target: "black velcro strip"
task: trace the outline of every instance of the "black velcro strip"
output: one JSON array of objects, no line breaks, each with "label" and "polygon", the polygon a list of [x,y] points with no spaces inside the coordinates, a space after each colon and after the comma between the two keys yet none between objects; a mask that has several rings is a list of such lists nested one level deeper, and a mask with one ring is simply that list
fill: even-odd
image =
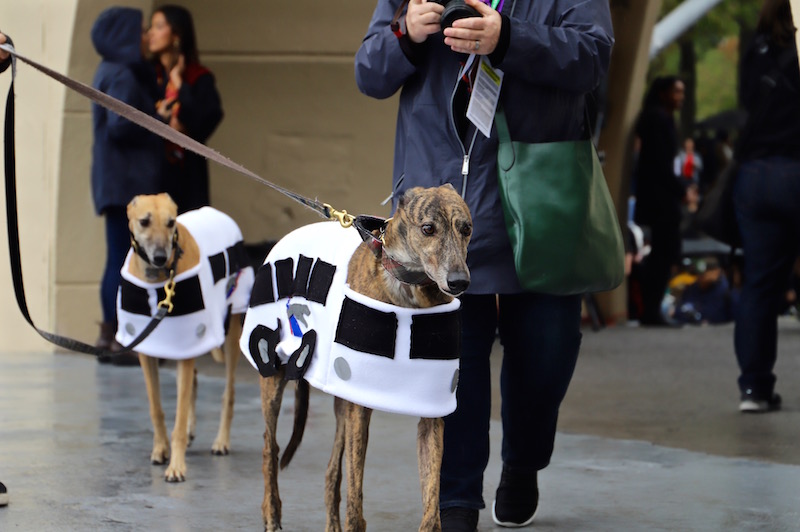
[{"label": "black velcro strip", "polygon": [[275,298],[273,288],[272,271],[272,267],[271,263],[265,263],[259,268],[254,280],[254,284],[251,293],[249,307],[255,307],[263,304],[267,304],[275,302]]},{"label": "black velcro strip", "polygon": [[[175,293],[172,299],[173,309],[167,316],[179,316],[191,314],[205,309],[199,276],[194,276],[176,283]],[[157,298],[159,302],[165,299],[165,292],[163,287],[157,289]]]},{"label": "black velcro strip", "polygon": [[276,261],[275,260],[276,281],[279,300],[290,297],[292,292],[294,276],[293,268],[294,262],[292,258],[288,258]]},{"label": "black velcro strip", "polygon": [[459,311],[436,314],[422,314],[412,316],[410,359],[451,360],[459,358],[461,345],[461,320]]},{"label": "black velcro strip", "polygon": [[228,275],[238,272],[242,269],[249,265],[249,260],[243,242],[241,240],[226,250],[228,258]]},{"label": "black velcro strip", "polygon": [[224,253],[221,252],[208,257],[213,277],[214,285],[220,280],[226,277],[226,262]]},{"label": "black velcro strip", "polygon": [[336,270],[336,266],[318,259],[315,264],[311,274],[307,292],[306,299],[325,305],[327,298]]},{"label": "black velcro strip", "polygon": [[346,346],[354,350],[394,359],[394,353],[397,325],[397,319],[395,313],[386,313],[371,308],[345,297],[336,332],[335,342]]},{"label": "black velcro strip", "polygon": [[306,257],[301,254],[298,258],[298,263],[292,290],[292,296],[301,297],[305,297],[306,295],[308,282],[313,262],[313,259]]},{"label": "black velcro strip", "polygon": [[151,311],[148,299],[148,293],[146,289],[139,287],[124,279],[123,278],[120,285],[121,297],[121,309],[130,313],[142,315],[151,316]]}]

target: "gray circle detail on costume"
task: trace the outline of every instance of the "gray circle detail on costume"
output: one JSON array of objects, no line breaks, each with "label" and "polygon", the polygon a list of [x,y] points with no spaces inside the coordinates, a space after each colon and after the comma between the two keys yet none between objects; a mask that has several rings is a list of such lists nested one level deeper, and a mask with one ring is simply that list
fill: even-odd
[{"label": "gray circle detail on costume", "polygon": [[459,369],[456,369],[453,375],[453,377],[451,383],[451,393],[455,393],[456,391],[459,379]]},{"label": "gray circle detail on costume", "polygon": [[263,338],[258,341],[257,345],[258,349],[261,359],[265,364],[269,362],[269,342]]},{"label": "gray circle detail on costume", "polygon": [[133,324],[131,323],[127,323],[125,326],[125,328],[126,332],[130,335],[135,335],[135,328]]},{"label": "gray circle detail on costume", "polygon": [[196,330],[196,334],[198,338],[202,338],[204,335],[206,331],[206,325],[202,323],[197,326]]},{"label": "gray circle detail on costume", "polygon": [[347,361],[343,357],[339,357],[334,360],[334,370],[337,376],[341,379],[345,381],[349,380],[351,377],[351,369]]}]

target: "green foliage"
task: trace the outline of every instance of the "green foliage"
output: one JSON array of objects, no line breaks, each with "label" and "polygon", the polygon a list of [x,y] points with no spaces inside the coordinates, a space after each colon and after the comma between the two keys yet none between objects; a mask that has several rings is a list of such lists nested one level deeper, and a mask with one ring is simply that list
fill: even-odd
[{"label": "green foliage", "polygon": [[[762,0],[724,0],[703,17],[698,23],[681,37],[682,42],[688,40],[692,42],[697,60],[695,67],[696,81],[696,93],[686,98],[695,98],[697,121],[725,110],[734,109],[738,107],[737,88],[737,78],[740,44],[743,39],[748,39],[754,30]],[[677,43],[673,43],[652,61],[648,73],[648,83],[657,76],[678,73],[680,64],[680,49]],[[666,16],[684,0],[664,0],[661,17]]]}]

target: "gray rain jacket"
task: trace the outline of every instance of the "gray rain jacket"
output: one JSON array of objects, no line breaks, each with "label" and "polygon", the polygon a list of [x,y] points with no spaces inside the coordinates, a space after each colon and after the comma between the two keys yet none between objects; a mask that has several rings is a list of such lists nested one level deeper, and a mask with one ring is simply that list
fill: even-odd
[{"label": "gray rain jacket", "polygon": [[[497,137],[495,128],[488,139],[479,131],[472,144],[474,126],[470,125],[464,144],[456,131],[452,101],[459,71],[467,56],[453,52],[444,44],[442,32],[430,36],[420,45],[411,45],[414,53],[409,57],[401,47],[401,40],[390,29],[391,20],[401,0],[379,0],[365,37],[355,57],[355,74],[358,87],[365,95],[386,99],[401,90],[397,122],[393,176],[394,199],[399,198],[406,189],[416,186],[432,187],[449,182],[458,190],[465,190],[464,197],[472,213],[474,226],[468,257],[472,281],[468,292],[473,294],[516,293],[521,291],[516,275],[497,188]],[[512,139],[525,142],[544,142],[585,138],[585,95],[597,87],[607,72],[614,40],[608,0],[506,0],[502,10],[504,31],[509,37],[492,56],[496,67],[505,73],[499,104],[504,107]],[[470,157],[467,176],[462,176],[462,166],[466,155]]]}]

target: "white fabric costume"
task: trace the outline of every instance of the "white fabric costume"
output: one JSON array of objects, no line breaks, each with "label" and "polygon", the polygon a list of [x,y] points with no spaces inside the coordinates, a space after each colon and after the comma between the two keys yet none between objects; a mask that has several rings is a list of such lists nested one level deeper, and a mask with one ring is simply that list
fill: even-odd
[{"label": "white fabric costume", "polygon": [[[239,226],[227,215],[209,206],[178,215],[177,221],[189,231],[197,243],[200,253],[199,264],[175,277],[176,286],[173,301],[175,307],[149,335],[135,349],[143,354],[177,360],[201,356],[224,343],[226,317],[231,313],[238,314],[245,312],[254,280],[253,270],[247,262]],[[164,298],[163,283],[150,283],[135,277],[129,273],[129,264],[135,253],[131,248],[121,270],[122,282],[117,295],[118,329],[115,339],[123,345],[130,344],[148,324],[157,310],[157,303]]]},{"label": "white fabric costume", "polygon": [[[368,408],[423,417],[440,417],[455,411],[459,360],[459,301],[426,309],[403,308],[377,301],[352,291],[346,284],[348,262],[362,239],[354,228],[345,229],[337,222],[322,222],[298,228],[276,244],[258,271],[239,346],[250,362],[264,377],[273,374],[276,368],[286,364],[288,373],[303,377],[314,387]],[[308,366],[303,376],[299,366]]]}]

